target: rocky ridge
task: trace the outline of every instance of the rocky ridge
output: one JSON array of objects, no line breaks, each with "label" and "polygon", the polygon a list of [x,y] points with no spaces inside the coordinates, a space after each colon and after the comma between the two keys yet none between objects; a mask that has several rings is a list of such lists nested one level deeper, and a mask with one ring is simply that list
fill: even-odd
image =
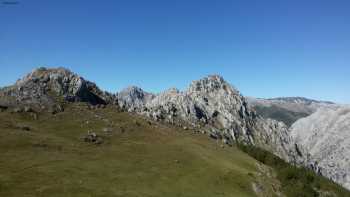
[{"label": "rocky ridge", "polygon": [[141,109],[147,102],[155,97],[155,95],[154,94],[143,91],[141,88],[135,86],[131,86],[121,90],[118,94],[117,92],[116,96],[119,102],[118,103],[119,107],[128,111],[136,111],[137,109]]},{"label": "rocky ridge", "polygon": [[191,127],[199,132],[206,133],[210,136],[229,145],[236,142],[258,146],[273,153],[289,162],[304,165],[308,159],[304,149],[293,140],[286,125],[275,120],[261,118],[248,104],[246,98],[242,96],[238,90],[224,80],[221,76],[215,75],[211,75],[192,82],[187,90],[181,91],[174,88],[163,92],[159,94],[148,93],[137,87],[131,86],[114,95],[103,91],[98,88],[95,83],[90,82],[66,69],[62,68],[40,68],[33,71],[11,86],[0,89],[0,106],[9,107],[14,106],[29,105],[34,108],[42,109],[42,107],[46,107],[57,106],[57,100],[63,99],[71,102],[78,101],[87,102],[93,105],[117,104],[123,109],[130,112],[135,112],[146,116],[158,121],[162,121],[177,125],[185,128]]},{"label": "rocky ridge", "polygon": [[179,125],[185,125],[200,129],[215,138],[219,138],[226,143],[230,143],[234,141],[258,146],[270,151],[289,162],[302,163],[304,159],[297,150],[295,144],[290,136],[287,128],[283,123],[269,119],[264,119],[256,115],[255,111],[250,108],[247,103],[245,98],[232,86],[221,77],[217,75],[212,75],[199,80],[193,81],[187,90],[181,91],[173,88],[156,95],[151,94],[143,91],[139,88],[126,89],[118,94],[118,103],[122,103],[122,106],[129,106],[128,111],[133,111],[155,119]]}]

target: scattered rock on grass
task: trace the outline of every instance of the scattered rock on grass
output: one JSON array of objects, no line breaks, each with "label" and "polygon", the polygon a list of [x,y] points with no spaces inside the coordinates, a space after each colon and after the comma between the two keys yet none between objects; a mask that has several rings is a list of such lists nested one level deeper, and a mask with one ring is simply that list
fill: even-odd
[{"label": "scattered rock on grass", "polygon": [[15,107],[15,109],[14,107],[12,111],[15,113],[19,113],[23,112],[23,108],[19,107]]},{"label": "scattered rock on grass", "polygon": [[31,129],[29,126],[25,125],[17,125],[16,128],[17,128],[24,131],[30,131]]},{"label": "scattered rock on grass", "polygon": [[101,130],[106,133],[111,133],[112,131],[112,129],[108,127],[104,128]]},{"label": "scattered rock on grass", "polygon": [[83,137],[83,140],[86,142],[96,144],[102,144],[103,142],[103,141],[102,137],[97,135],[95,132],[91,132],[89,131],[87,135]]},{"label": "scattered rock on grass", "polygon": [[50,108],[49,111],[50,113],[55,114],[59,113],[64,111],[64,110],[63,106],[59,104],[56,104]]},{"label": "scattered rock on grass", "polygon": [[2,112],[8,109],[8,108],[9,107],[5,106],[0,105],[0,112]]},{"label": "scattered rock on grass", "polygon": [[25,106],[24,108],[24,112],[33,112],[33,109],[29,106]]},{"label": "scattered rock on grass", "polygon": [[37,120],[38,118],[38,114],[34,112],[31,112],[30,115],[34,120]]},{"label": "scattered rock on grass", "polygon": [[136,120],[133,121],[136,126],[141,126],[141,123]]}]

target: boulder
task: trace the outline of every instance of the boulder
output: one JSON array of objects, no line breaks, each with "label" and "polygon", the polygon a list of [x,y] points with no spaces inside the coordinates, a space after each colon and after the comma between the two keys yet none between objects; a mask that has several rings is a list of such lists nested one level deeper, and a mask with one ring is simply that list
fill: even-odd
[{"label": "boulder", "polygon": [[6,111],[8,108],[9,107],[0,105],[0,112]]},{"label": "boulder", "polygon": [[87,135],[83,137],[83,140],[86,142],[94,144],[102,144],[103,142],[103,141],[102,137],[97,135],[96,133],[92,132],[89,131]]}]

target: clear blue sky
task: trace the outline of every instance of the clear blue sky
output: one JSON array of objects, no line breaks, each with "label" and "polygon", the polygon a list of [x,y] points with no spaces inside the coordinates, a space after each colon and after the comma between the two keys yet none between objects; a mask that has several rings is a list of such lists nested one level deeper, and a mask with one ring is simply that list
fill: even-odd
[{"label": "clear blue sky", "polygon": [[350,0],[344,0],[211,0],[106,0],[102,1],[72,0],[16,0],[19,4],[13,5],[3,4],[4,0],[0,0],[0,65],[1,71],[0,86],[8,85],[34,68],[40,66],[64,66],[92,81],[96,82],[103,89],[114,92],[128,85],[137,85],[146,90],[157,92],[171,87],[186,88],[191,81],[212,73],[219,74],[236,87],[245,95],[258,97],[301,96],[350,104]]}]

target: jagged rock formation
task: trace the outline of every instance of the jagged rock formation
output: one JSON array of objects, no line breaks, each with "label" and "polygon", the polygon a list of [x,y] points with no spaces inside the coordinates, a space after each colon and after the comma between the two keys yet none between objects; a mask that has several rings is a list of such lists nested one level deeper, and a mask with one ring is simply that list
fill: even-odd
[{"label": "jagged rock formation", "polygon": [[114,101],[114,95],[101,91],[95,84],[79,76],[64,68],[47,69],[42,67],[34,70],[11,86],[0,89],[0,105],[7,106],[25,106],[29,105],[35,108],[49,108],[55,105],[58,99],[64,98],[65,100],[72,101],[79,101],[88,102],[94,105],[97,104],[106,104]]},{"label": "jagged rock formation", "polygon": [[154,94],[148,93],[144,91],[140,88],[135,86],[131,86],[129,87],[124,89],[118,93],[116,94],[119,101],[118,104],[122,109],[126,109],[129,111],[134,111],[141,108],[150,100],[154,98]]},{"label": "jagged rock formation", "polygon": [[325,101],[319,101],[305,98],[301,97],[283,97],[268,99],[263,99],[250,97],[246,97],[249,104],[258,114],[265,118],[269,118],[284,122],[287,126],[291,126],[293,123],[299,119],[310,115],[320,108],[333,108],[337,106],[336,104],[331,102]]},{"label": "jagged rock formation", "polygon": [[272,152],[284,159],[288,161],[300,163],[302,159],[296,150],[295,145],[289,135],[287,127],[282,123],[270,119],[266,120],[259,117],[256,114],[248,105],[244,97],[234,88],[221,77],[216,75],[212,75],[197,81],[193,81],[187,90],[182,92],[176,89],[171,89],[157,95],[153,95],[144,92],[138,88],[129,88],[118,94],[118,102],[122,103],[122,106],[131,106],[127,109],[151,117],[156,120],[160,120],[176,124],[187,124],[195,128],[199,128],[205,130],[213,135],[226,141],[236,141],[248,144],[256,145]]},{"label": "jagged rock formation", "polygon": [[311,155],[312,161],[311,165],[313,166],[314,170],[329,178],[349,189],[350,189],[350,113],[350,106],[339,106],[334,109],[326,108],[322,108],[306,118],[303,118],[294,123],[291,128],[291,133],[298,143],[302,144],[306,151]]}]

